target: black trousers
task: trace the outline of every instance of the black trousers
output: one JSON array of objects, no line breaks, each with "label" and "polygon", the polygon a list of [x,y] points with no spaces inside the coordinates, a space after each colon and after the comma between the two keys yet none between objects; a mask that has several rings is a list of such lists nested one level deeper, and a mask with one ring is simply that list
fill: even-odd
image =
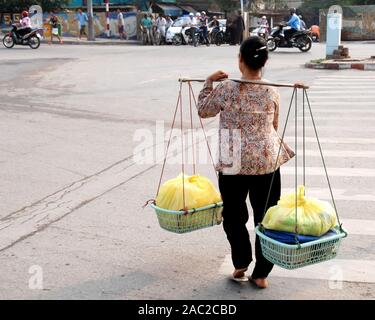
[{"label": "black trousers", "polygon": [[[271,183],[273,173],[262,175],[224,175],[220,172],[219,177],[219,187],[223,200],[224,205],[223,214],[223,225],[230,245],[233,264],[236,269],[247,268],[252,261],[252,249],[248,231],[246,225],[249,217],[246,202],[248,194],[253,211],[255,227],[261,222],[263,218],[267,198]],[[256,263],[252,275],[252,279],[262,278],[266,278],[273,268],[273,264],[264,258],[261,249],[259,237],[257,235],[255,245],[255,251]],[[276,205],[280,198],[281,190],[280,168],[275,173],[274,181],[272,186],[267,208]]]}]

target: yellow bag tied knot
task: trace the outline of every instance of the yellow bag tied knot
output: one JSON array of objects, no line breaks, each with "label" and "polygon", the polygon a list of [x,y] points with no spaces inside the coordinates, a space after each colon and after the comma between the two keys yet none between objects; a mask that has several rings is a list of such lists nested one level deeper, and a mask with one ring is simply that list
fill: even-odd
[{"label": "yellow bag tied knot", "polygon": [[[179,176],[173,179],[166,181],[161,187],[158,195],[156,201],[157,206],[164,209],[176,211],[196,209],[220,202],[222,201],[220,193],[216,189],[212,182],[208,178],[198,175],[190,176],[186,175],[180,174]],[[184,207],[183,188],[185,191],[185,205]],[[184,180],[184,186],[182,185]]]},{"label": "yellow bag tied knot", "polygon": [[296,196],[297,198],[297,233],[302,235],[321,236],[323,235],[338,224],[336,214],[334,209],[329,202],[323,201],[313,198],[307,198],[305,195],[305,186],[298,186],[297,195],[294,193],[290,193],[282,195],[276,206],[269,208],[262,222],[263,226],[268,229],[289,232],[296,232]]}]

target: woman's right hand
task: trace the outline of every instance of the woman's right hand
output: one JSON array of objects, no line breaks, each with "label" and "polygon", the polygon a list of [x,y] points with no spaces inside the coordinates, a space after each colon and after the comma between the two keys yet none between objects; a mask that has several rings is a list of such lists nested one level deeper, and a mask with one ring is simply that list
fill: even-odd
[{"label": "woman's right hand", "polygon": [[223,79],[227,79],[228,78],[228,74],[226,72],[219,70],[212,74],[207,78],[207,80],[214,81],[218,81]]},{"label": "woman's right hand", "polygon": [[304,88],[307,87],[303,84],[305,83],[300,82],[296,82],[294,85],[295,88]]}]

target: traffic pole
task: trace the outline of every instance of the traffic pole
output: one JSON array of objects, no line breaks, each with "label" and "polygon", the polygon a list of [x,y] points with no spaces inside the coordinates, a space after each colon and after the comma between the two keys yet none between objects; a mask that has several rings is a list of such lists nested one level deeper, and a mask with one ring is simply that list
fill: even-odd
[{"label": "traffic pole", "polygon": [[92,0],[87,0],[87,4],[88,20],[88,39],[89,41],[93,41],[95,40],[94,25],[93,8],[93,4]]},{"label": "traffic pole", "polygon": [[110,36],[110,27],[109,10],[109,0],[105,0],[106,10],[106,32],[108,39]]}]

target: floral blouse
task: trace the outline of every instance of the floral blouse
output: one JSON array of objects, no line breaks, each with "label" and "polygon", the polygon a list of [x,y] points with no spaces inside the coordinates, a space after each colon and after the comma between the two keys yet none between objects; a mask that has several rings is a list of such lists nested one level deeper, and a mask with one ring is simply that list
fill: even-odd
[{"label": "floral blouse", "polygon": [[277,157],[281,143],[281,139],[277,133],[278,125],[280,95],[275,87],[255,84],[249,84],[225,80],[214,89],[211,81],[207,81],[199,95],[198,104],[198,113],[201,118],[215,117],[220,112],[219,151],[219,161],[217,165],[217,170],[226,174],[259,175],[271,173],[293,157],[294,153],[287,144],[282,143],[279,158],[276,165]]}]

